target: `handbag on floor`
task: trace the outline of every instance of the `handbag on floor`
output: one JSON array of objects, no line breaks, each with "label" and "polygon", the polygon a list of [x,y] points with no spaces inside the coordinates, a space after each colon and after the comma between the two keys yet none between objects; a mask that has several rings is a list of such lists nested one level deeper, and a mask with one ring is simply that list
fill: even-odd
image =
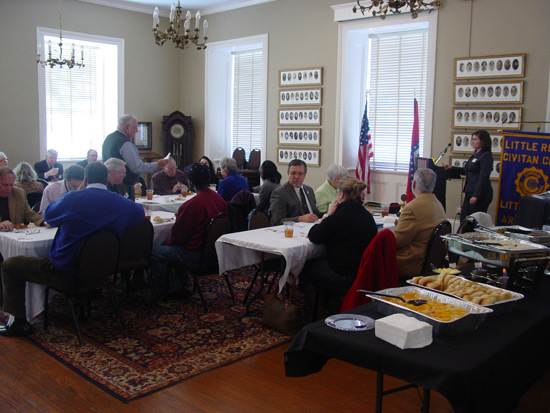
[{"label": "handbag on floor", "polygon": [[295,335],[299,330],[297,318],[298,310],[298,305],[293,298],[295,293],[296,283],[295,277],[290,273],[287,283],[290,283],[290,288],[283,288],[280,294],[276,288],[271,294],[264,296],[263,317],[264,325],[274,330],[287,335]]}]

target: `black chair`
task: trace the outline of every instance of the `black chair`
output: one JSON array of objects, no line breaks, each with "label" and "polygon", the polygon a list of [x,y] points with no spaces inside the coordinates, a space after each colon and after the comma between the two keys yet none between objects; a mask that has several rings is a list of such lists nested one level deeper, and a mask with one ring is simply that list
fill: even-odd
[{"label": "black chair", "polygon": [[41,202],[38,202],[33,205],[32,205],[31,209],[35,212],[37,213],[41,210],[40,209]]},{"label": "black chair", "polygon": [[232,232],[246,231],[248,224],[248,217],[251,211],[256,208],[256,204],[254,196],[249,190],[241,190],[234,195],[228,203],[229,214],[232,222]]},{"label": "black chair", "polygon": [[246,167],[246,156],[245,150],[241,147],[237,147],[234,151],[231,157],[235,159],[237,165],[237,169],[245,169]]},{"label": "black chair", "polygon": [[32,192],[27,194],[27,201],[28,205],[32,208],[36,203],[40,204],[42,197],[43,193],[41,192]]},{"label": "black chair", "polygon": [[48,185],[48,181],[45,181],[47,180],[41,178],[37,178],[37,182],[41,183],[42,184],[44,188]]},{"label": "black chair", "polygon": [[423,266],[422,269],[422,275],[432,273],[432,267],[440,268],[446,264],[447,248],[445,241],[440,236],[451,233],[452,229],[450,222],[445,220],[436,226],[433,232],[427,248]]},{"label": "black chair", "polygon": [[126,229],[121,238],[121,244],[117,270],[113,279],[113,286],[116,282],[118,274],[121,274],[121,278],[126,282],[126,295],[129,296],[130,288],[130,272],[134,270],[134,274],[139,271],[144,271],[148,268],[149,260],[151,255],[154,235],[154,229],[152,224],[148,219],[144,219],[139,225]]},{"label": "black chair", "polygon": [[80,246],[77,257],[77,268],[74,276],[69,279],[74,281],[66,286],[47,286],[44,304],[44,330],[47,330],[48,322],[48,294],[50,288],[62,293],[67,299],[80,345],[83,344],[77,318],[74,309],[73,300],[87,299],[88,316],[90,312],[90,294],[100,287],[108,287],[116,316],[122,322],[119,306],[110,280],[117,267],[120,246],[120,242],[116,233],[109,229],[100,229],[84,239]]},{"label": "black chair", "polygon": [[[216,240],[223,235],[231,232],[232,226],[231,219],[227,213],[219,213],[209,222],[205,235],[204,242],[201,249],[200,259],[198,263],[180,262],[168,262],[166,277],[165,291],[168,291],[169,277],[171,270],[179,270],[188,271],[192,274],[194,285],[194,291],[198,291],[205,313],[209,311],[199,281],[199,277],[218,272],[219,270],[217,253],[215,247]],[[223,275],[233,301],[235,300],[233,290],[226,273]]]}]

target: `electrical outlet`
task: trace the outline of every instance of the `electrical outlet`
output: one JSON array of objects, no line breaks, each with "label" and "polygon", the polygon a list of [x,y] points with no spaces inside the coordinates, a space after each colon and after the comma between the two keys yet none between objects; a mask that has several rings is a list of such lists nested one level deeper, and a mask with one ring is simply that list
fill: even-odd
[{"label": "electrical outlet", "polygon": [[456,213],[459,214],[461,213],[461,208],[459,207],[457,207]]}]

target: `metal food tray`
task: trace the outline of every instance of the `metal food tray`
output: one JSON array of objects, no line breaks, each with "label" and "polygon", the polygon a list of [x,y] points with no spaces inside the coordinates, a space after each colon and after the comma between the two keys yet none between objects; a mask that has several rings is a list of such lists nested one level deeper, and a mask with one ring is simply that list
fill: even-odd
[{"label": "metal food tray", "polygon": [[469,314],[454,321],[440,321],[413,310],[385,300],[381,297],[365,294],[374,301],[378,312],[385,315],[391,315],[397,313],[402,313],[428,323],[433,326],[433,334],[436,335],[440,334],[447,335],[457,334],[477,329],[483,322],[487,315],[494,311],[488,308],[436,292],[416,287],[405,287],[391,288],[378,291],[380,293],[394,295],[398,295],[409,292],[416,292],[422,296],[432,299],[445,304],[449,304],[469,312]]},{"label": "metal food tray", "polygon": [[509,226],[489,227],[488,226],[488,230],[503,234],[511,238],[520,239],[535,243],[550,246],[550,231],[536,230],[516,225]]},{"label": "metal food tray", "polygon": [[499,248],[489,245],[490,242],[498,242],[498,240],[510,240],[511,238],[500,234],[488,232],[472,232],[459,235],[455,234],[448,234],[440,237],[447,240],[448,251],[467,257],[471,259],[503,267],[510,267],[513,261],[519,258],[544,258],[550,255],[550,248],[524,240],[514,239],[516,242],[529,247],[528,249],[518,250],[514,250]]},{"label": "metal food tray", "polygon": [[[479,305],[493,310],[493,313],[488,316],[493,316],[510,312],[517,303],[520,300],[524,298],[524,295],[513,291],[483,283],[466,279],[466,278],[461,276],[457,276],[457,278],[465,280],[481,285],[490,289],[499,289],[508,292],[512,294],[512,298],[507,300],[503,300],[493,304],[489,305]],[[412,282],[412,278],[406,281],[410,285],[414,286],[431,291],[437,292],[441,294],[447,295],[466,302],[470,302],[450,293],[430,288],[430,287],[420,285]]]}]

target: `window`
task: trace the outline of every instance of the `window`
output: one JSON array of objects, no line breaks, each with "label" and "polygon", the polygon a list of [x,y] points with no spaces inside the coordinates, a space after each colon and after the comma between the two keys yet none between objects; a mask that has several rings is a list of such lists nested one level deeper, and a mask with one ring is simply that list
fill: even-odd
[{"label": "window", "polygon": [[264,157],[266,144],[267,59],[268,35],[260,35],[251,37],[211,43],[206,50],[205,149],[205,154],[215,160],[231,155],[236,147],[240,146],[245,149],[247,158],[252,149],[260,148]]},{"label": "window", "polygon": [[[69,160],[84,158],[88,149],[93,148],[100,152],[104,137],[113,130],[123,106],[122,96],[123,84],[122,78],[123,68],[123,40],[106,38],[75,33],[64,33],[63,42],[63,58],[69,58],[73,43],[75,47],[75,58],[78,62],[83,52],[85,67],[68,69],[67,67],[43,68],[38,65],[40,112],[41,149],[43,156],[47,149],[53,148],[58,151],[60,159]],[[42,45],[42,59],[47,52],[51,43],[53,57],[59,55],[58,47],[59,35],[57,31],[41,28],[37,28],[38,43]]]},{"label": "window", "polygon": [[373,157],[370,167],[379,171],[407,172],[409,163],[415,96],[419,104],[420,142],[419,155],[430,154],[432,121],[437,13],[422,13],[413,21],[409,14],[388,16],[386,20],[368,18],[357,21],[340,23],[340,111],[337,117],[337,128],[340,132],[337,137],[336,147],[337,153],[336,160],[342,162],[345,167],[354,168],[356,164],[361,120],[367,99],[369,125],[373,143]]}]

